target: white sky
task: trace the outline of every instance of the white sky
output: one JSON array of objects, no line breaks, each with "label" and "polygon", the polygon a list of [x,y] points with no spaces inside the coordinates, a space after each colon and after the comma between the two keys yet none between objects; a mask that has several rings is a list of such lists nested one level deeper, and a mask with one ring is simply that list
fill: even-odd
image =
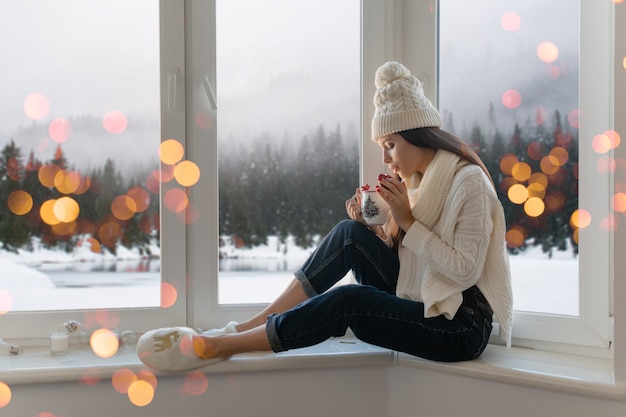
[{"label": "white sky", "polygon": [[[218,124],[220,136],[257,136],[267,131],[300,135],[322,124],[330,131],[340,124],[359,122],[359,0],[353,0],[218,0]],[[0,0],[0,54],[3,64],[0,74],[0,147],[18,127],[33,124],[22,108],[24,98],[35,91],[46,95],[51,103],[49,116],[37,123],[46,124],[56,117],[74,117],[84,113],[100,117],[110,110],[120,110],[129,115],[157,115],[159,98],[158,41],[158,0],[19,0]],[[453,28],[442,37],[442,56],[453,70],[442,74],[445,84],[441,91],[441,103],[455,113],[455,121],[460,124],[463,114],[483,108],[482,103],[497,100],[506,85],[520,84],[535,61],[528,59],[513,67],[524,70],[520,75],[501,65],[508,59],[514,61],[515,53],[543,40],[553,40],[561,50],[560,62],[569,63],[577,43],[571,32],[558,24],[578,15],[577,0],[520,0],[515,2],[499,0],[442,0],[444,27]],[[500,18],[505,11],[518,12],[523,22],[518,32],[505,32],[500,25]],[[529,9],[539,4],[541,14],[531,16]],[[502,46],[504,40],[517,47]],[[542,21],[540,30],[532,21]]]}]

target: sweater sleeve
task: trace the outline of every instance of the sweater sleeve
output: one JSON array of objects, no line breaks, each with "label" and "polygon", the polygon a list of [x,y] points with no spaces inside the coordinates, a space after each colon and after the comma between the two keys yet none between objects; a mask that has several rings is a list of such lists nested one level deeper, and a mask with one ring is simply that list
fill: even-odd
[{"label": "sweater sleeve", "polygon": [[490,184],[480,169],[462,169],[456,175],[442,213],[433,232],[416,221],[407,232],[401,244],[412,251],[422,262],[426,262],[431,268],[463,288],[468,288],[478,281],[482,273],[490,240],[493,223],[491,216],[489,199],[491,194],[495,195]]}]

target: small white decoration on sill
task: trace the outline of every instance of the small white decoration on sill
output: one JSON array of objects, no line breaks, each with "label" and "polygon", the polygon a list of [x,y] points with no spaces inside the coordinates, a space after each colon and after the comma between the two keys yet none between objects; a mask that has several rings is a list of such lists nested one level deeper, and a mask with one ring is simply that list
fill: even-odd
[{"label": "small white decoration on sill", "polygon": [[66,354],[69,352],[70,342],[70,333],[76,332],[82,325],[76,321],[69,321],[56,326],[50,333],[50,350],[51,354],[57,356]]}]

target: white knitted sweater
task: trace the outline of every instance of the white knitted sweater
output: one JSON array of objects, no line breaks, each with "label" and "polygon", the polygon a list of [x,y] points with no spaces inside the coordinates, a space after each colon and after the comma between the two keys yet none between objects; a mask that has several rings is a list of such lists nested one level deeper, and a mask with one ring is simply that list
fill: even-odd
[{"label": "white knitted sweater", "polygon": [[[434,317],[443,314],[448,320],[454,316],[462,302],[462,291],[474,285],[478,286],[494,311],[495,318],[500,325],[500,336],[510,347],[513,303],[509,261],[505,243],[505,220],[503,210],[491,183],[480,167],[460,161],[455,155],[439,150],[427,170],[421,182],[417,179],[408,182],[410,199],[413,213],[417,219],[407,232],[399,249],[400,270],[396,292],[399,297],[424,302],[425,317]],[[434,224],[427,227],[420,219]]]}]

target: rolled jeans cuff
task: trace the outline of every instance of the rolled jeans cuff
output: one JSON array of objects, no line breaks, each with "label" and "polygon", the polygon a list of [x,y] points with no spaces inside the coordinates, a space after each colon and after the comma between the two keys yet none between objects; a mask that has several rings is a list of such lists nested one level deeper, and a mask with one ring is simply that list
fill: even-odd
[{"label": "rolled jeans cuff", "polygon": [[288,350],[283,347],[281,342],[278,336],[277,329],[278,314],[272,314],[268,316],[266,323],[266,332],[270,346],[273,352],[282,352]]},{"label": "rolled jeans cuff", "polygon": [[310,298],[314,297],[314,296],[318,295],[318,293],[312,285],[309,280],[305,274],[302,270],[299,270],[294,273],[295,278],[300,282],[306,295]]}]

